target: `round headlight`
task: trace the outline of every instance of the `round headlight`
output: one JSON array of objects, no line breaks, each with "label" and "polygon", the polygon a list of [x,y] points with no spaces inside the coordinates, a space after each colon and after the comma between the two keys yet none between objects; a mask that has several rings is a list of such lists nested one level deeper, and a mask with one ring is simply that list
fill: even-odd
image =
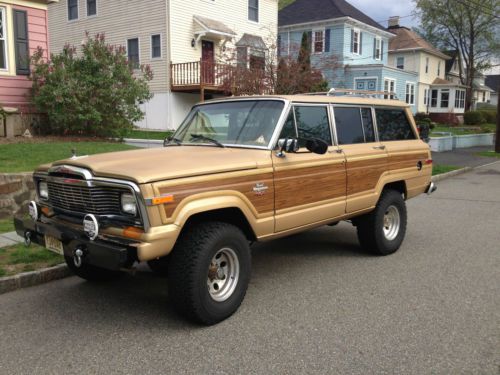
[{"label": "round headlight", "polygon": [[49,194],[48,189],[47,182],[43,181],[40,181],[38,185],[38,189],[39,197],[43,199],[48,199]]},{"label": "round headlight", "polygon": [[121,197],[121,208],[123,212],[128,214],[135,215],[137,214],[137,206],[135,197],[131,194],[122,194]]}]

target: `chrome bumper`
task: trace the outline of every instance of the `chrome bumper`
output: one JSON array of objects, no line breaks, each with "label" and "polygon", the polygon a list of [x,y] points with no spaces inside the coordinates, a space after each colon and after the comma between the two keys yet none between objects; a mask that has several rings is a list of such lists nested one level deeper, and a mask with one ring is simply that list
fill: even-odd
[{"label": "chrome bumper", "polygon": [[433,183],[435,182],[431,182],[427,188],[425,192],[425,193],[429,195],[436,191],[437,190],[437,186]]}]

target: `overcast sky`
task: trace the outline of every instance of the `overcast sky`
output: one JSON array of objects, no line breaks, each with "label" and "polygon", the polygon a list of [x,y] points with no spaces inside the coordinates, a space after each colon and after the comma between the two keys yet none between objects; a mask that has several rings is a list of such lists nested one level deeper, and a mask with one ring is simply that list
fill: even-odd
[{"label": "overcast sky", "polygon": [[[351,4],[384,26],[387,26],[387,21],[390,16],[398,16],[403,17],[414,13],[414,4],[412,0],[346,0]],[[405,17],[400,20],[400,25],[410,27],[418,25],[418,20],[413,17]]]}]

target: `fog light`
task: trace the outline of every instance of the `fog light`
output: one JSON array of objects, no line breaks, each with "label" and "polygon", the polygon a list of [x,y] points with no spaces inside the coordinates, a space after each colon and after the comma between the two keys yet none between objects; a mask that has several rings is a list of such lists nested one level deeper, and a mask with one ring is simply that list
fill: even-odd
[{"label": "fog light", "polygon": [[49,195],[47,182],[43,181],[40,181],[38,185],[38,189],[39,197],[46,200],[46,198],[47,200]]},{"label": "fog light", "polygon": [[29,216],[35,221],[37,221],[39,217],[39,213],[37,204],[33,201],[32,200],[29,204],[28,211],[29,209]]},{"label": "fog light", "polygon": [[122,194],[121,197],[121,208],[123,212],[127,214],[134,215],[134,217],[137,213],[137,207],[135,197],[131,194]]},{"label": "fog light", "polygon": [[85,233],[89,238],[92,241],[96,239],[98,235],[99,231],[99,226],[98,222],[96,218],[93,214],[86,214],[83,220],[83,228]]}]

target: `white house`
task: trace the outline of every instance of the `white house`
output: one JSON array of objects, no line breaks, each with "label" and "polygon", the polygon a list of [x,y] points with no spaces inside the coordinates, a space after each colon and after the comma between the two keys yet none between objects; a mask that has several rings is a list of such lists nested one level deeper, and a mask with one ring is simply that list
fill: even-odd
[{"label": "white house", "polygon": [[109,0],[62,0],[48,6],[50,51],[59,52],[67,42],[79,46],[87,30],[91,34],[104,33],[109,44],[122,45],[127,49],[129,60],[142,64],[149,64],[155,76],[149,85],[154,96],[144,107],[146,115],[139,127],[151,129],[174,129],[178,127],[191,106],[200,100],[226,94],[218,77],[228,63],[237,63],[227,59],[227,54],[235,50],[240,60],[243,56],[251,63],[263,59],[275,43],[268,42],[277,36],[278,0],[159,0],[137,1]]}]

